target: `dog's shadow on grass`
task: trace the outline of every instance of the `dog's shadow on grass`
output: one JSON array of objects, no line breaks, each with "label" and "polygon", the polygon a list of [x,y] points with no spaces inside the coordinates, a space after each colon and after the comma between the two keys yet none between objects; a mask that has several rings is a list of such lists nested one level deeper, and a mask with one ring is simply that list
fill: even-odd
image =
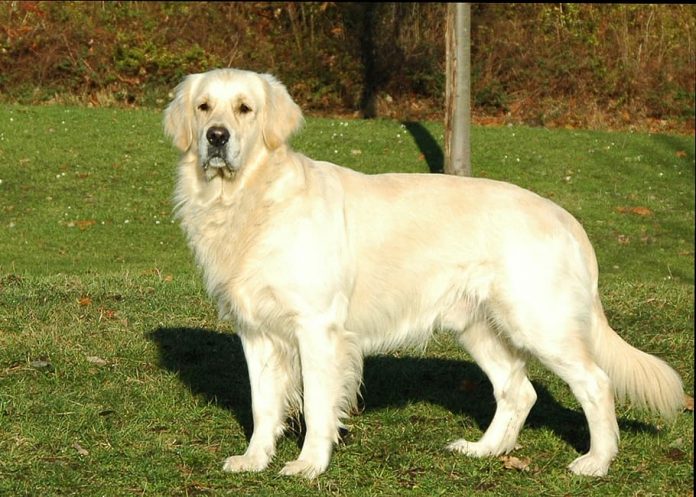
[{"label": "dog's shadow on grass", "polygon": [[[364,370],[363,404],[366,412],[391,407],[398,407],[420,402],[427,402],[441,406],[456,414],[468,417],[483,431],[488,427],[495,411],[495,403],[490,383],[474,362],[410,356],[403,357],[379,356],[366,359]],[[252,431],[251,398],[245,359],[240,340],[236,335],[197,328],[158,328],[150,333],[149,338],[158,346],[160,366],[176,373],[193,394],[228,410],[235,416],[249,438]],[[538,399],[525,424],[527,428],[548,428],[579,452],[586,452],[589,448],[589,433],[584,415],[580,409],[569,409],[558,403],[543,385],[533,382]],[[633,432],[656,431],[652,426],[637,421],[619,420],[620,429]],[[452,433],[453,438],[461,437],[464,433]]]}]

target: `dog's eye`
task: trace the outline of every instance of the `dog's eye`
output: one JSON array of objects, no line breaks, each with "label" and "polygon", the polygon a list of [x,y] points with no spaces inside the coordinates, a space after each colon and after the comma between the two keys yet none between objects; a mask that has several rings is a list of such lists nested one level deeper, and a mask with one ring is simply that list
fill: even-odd
[{"label": "dog's eye", "polygon": [[246,114],[252,111],[252,109],[248,106],[246,104],[242,103],[239,107],[239,109],[238,109],[241,114]]},{"label": "dog's eye", "polygon": [[198,106],[198,110],[203,111],[201,112],[206,112],[209,110],[209,106],[207,103],[203,103]]}]

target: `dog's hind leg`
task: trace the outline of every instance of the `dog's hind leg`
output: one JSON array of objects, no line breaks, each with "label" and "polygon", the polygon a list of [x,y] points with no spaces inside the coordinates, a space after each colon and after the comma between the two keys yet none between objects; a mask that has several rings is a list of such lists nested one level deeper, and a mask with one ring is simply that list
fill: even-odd
[{"label": "dog's hind leg", "polygon": [[299,409],[300,403],[301,382],[298,352],[292,346],[266,334],[254,332],[240,333],[247,363],[252,397],[253,433],[246,451],[243,455],[227,457],[222,470],[229,472],[260,471],[267,467],[275,453],[276,441],[285,429],[285,422],[291,408]]},{"label": "dog's hind leg", "polygon": [[533,387],[526,374],[525,360],[522,355],[497,335],[484,320],[473,324],[459,336],[459,340],[465,348],[487,375],[492,384],[496,401],[495,416],[479,442],[470,442],[463,439],[457,440],[448,445],[447,449],[478,457],[508,453],[515,447],[518,435],[537,397]]},{"label": "dog's hind leg", "polygon": [[590,433],[590,451],[577,459],[568,467],[573,473],[591,476],[602,476],[607,474],[609,466],[618,451],[619,431],[615,413],[613,389],[610,378],[596,363],[589,345],[587,329],[593,325],[592,320],[583,309],[588,307],[582,293],[550,289],[540,297],[532,292],[527,300],[520,297],[514,312],[500,313],[497,317],[513,345],[534,355],[548,368],[566,382],[581,405],[588,422]]},{"label": "dog's hind leg", "polygon": [[603,476],[607,474],[609,466],[618,451],[619,430],[615,412],[614,397],[611,382],[608,376],[594,361],[585,348],[584,342],[578,340],[575,347],[572,343],[561,351],[557,350],[545,350],[543,345],[534,352],[543,364],[568,383],[573,393],[580,403],[587,419],[590,432],[590,449],[588,453],[579,457],[569,465],[569,469],[576,474],[592,476]]}]

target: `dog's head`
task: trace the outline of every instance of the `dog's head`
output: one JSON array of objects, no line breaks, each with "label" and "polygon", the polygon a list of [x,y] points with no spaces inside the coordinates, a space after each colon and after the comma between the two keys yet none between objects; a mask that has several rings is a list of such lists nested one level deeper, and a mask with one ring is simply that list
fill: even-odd
[{"label": "dog's head", "polygon": [[165,111],[164,126],[165,132],[182,152],[193,153],[209,179],[219,174],[229,177],[243,166],[260,146],[272,151],[283,145],[302,122],[302,112],[289,95],[285,87],[271,75],[233,69],[219,69],[204,73],[188,75],[175,90],[173,99]]}]

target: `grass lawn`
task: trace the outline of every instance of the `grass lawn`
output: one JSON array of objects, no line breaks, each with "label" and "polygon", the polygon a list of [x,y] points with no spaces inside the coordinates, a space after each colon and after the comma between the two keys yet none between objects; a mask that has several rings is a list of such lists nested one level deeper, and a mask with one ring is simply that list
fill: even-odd
[{"label": "grass lawn", "polygon": [[[558,495],[693,495],[693,412],[684,412],[672,424],[622,405],[617,408],[622,436],[619,455],[604,479],[573,476],[564,467],[588,447],[588,431],[581,410],[565,384],[532,361],[529,372],[539,396],[513,455],[527,464],[527,470],[507,469],[499,458],[471,459],[442,450],[454,438],[478,439],[492,417],[494,406],[490,385],[471,360],[442,333],[425,353],[407,352],[368,359],[365,370],[365,412],[350,419],[351,432],[336,451],[328,471],[314,482],[277,476],[280,467],[298,454],[298,437],[292,433],[280,442],[278,455],[268,472],[234,476],[220,471],[224,457],[244,451],[251,428],[249,388],[242,351],[230,325],[218,321],[178,227],[171,218],[171,198],[177,154],[162,136],[160,112],[141,110],[0,106],[0,496],[40,496],[396,495]],[[473,129],[472,157],[475,175],[511,181],[555,200],[582,221],[598,253],[605,308],[614,328],[637,347],[665,358],[683,377],[687,393],[694,395],[694,142],[692,137],[510,127]],[[391,171],[425,172],[442,168],[441,124],[309,119],[293,145],[309,155],[371,173]]]}]

